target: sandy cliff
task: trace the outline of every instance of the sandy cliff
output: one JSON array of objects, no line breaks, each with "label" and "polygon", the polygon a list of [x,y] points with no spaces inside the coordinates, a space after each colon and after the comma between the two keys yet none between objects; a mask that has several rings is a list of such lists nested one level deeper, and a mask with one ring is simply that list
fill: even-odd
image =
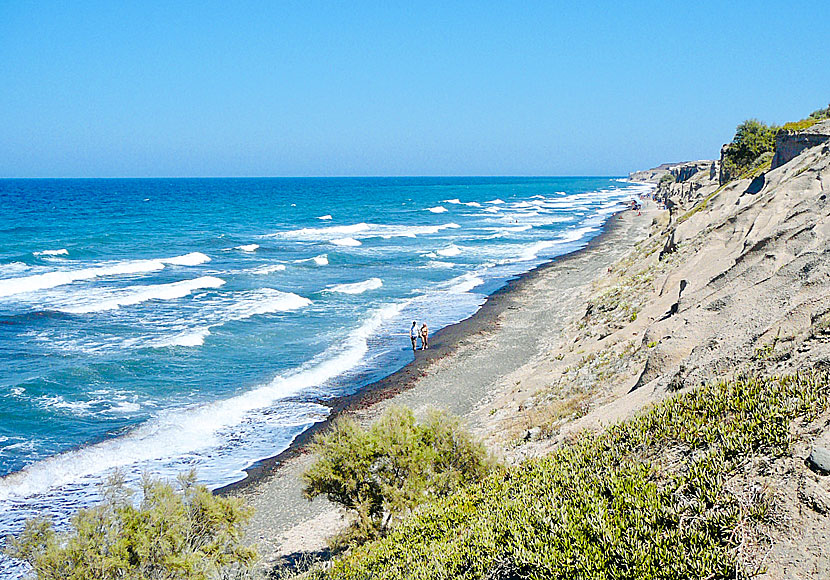
[{"label": "sandy cliff", "polygon": [[[756,178],[738,180],[719,187],[717,171],[692,171],[671,184],[664,178],[655,196],[674,205],[671,220],[665,211],[654,219],[650,235],[597,282],[582,316],[566,328],[557,347],[544,362],[533,363],[514,375],[515,386],[501,394],[500,426],[489,430],[492,445],[501,438],[508,462],[542,454],[581,429],[601,428],[675,392],[694,388],[712,380],[744,374],[780,374],[830,368],[830,141],[822,136],[822,124],[805,135],[790,134],[782,141],[787,149],[776,157],[789,160]],[[830,578],[830,475],[822,463],[830,454],[830,415],[808,424],[794,426],[792,454],[762,464],[747,465],[740,476],[748,483],[773,491],[781,523],[772,530],[763,559],[769,578]],[[680,164],[632,174],[632,178],[657,183]]]}]

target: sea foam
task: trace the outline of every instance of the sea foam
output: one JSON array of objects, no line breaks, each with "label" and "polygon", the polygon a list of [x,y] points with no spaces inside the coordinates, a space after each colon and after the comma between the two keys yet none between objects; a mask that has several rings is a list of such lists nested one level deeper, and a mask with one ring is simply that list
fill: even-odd
[{"label": "sea foam", "polygon": [[359,365],[368,351],[368,340],[383,323],[399,314],[404,304],[389,304],[374,312],[362,325],[349,333],[347,347],[337,344],[294,371],[283,374],[268,383],[231,398],[188,408],[166,410],[122,436],[63,453],[32,464],[21,470],[0,478],[0,502],[14,501],[83,481],[92,476],[101,476],[112,469],[139,466],[150,461],[162,461],[220,446],[233,434],[233,428],[243,423],[252,412],[269,406],[280,400],[317,387]]},{"label": "sea foam", "polygon": [[361,282],[340,284],[334,285],[325,290],[329,292],[333,292],[351,294],[360,294],[364,292],[382,287],[383,283],[380,278],[371,278]]},{"label": "sea foam", "polygon": [[84,280],[90,280],[101,277],[118,276],[147,273],[164,269],[166,265],[194,266],[209,261],[210,257],[198,252],[165,259],[122,261],[104,265],[73,270],[48,272],[41,274],[0,280],[0,297],[43,290]]},{"label": "sea foam", "polygon": [[216,277],[206,276],[199,278],[164,284],[132,287],[124,290],[107,292],[103,297],[96,297],[90,301],[68,305],[60,308],[62,311],[75,314],[84,314],[118,309],[123,306],[135,305],[151,300],[172,300],[184,297],[196,290],[208,288],[217,288],[225,284],[224,280]]},{"label": "sea foam", "polygon": [[68,250],[64,248],[65,249],[51,250],[45,250],[33,252],[33,256],[56,256],[67,255],[69,254]]},{"label": "sea foam", "polygon": [[342,246],[355,247],[363,245],[361,242],[355,239],[350,237],[345,237],[347,238],[342,238],[331,240],[331,243],[335,245]]}]

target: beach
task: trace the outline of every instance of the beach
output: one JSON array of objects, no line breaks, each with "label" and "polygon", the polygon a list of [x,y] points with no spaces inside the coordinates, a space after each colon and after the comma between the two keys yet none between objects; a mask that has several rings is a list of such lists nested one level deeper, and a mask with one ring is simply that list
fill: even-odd
[{"label": "beach", "polygon": [[[443,409],[464,418],[469,428],[485,441],[502,425],[488,410],[488,403],[503,397],[517,385],[514,376],[541,360],[562,340],[562,329],[585,312],[585,302],[592,284],[606,274],[609,267],[629,252],[635,243],[647,235],[657,211],[641,212],[625,211],[608,219],[602,234],[583,249],[555,259],[517,278],[489,297],[481,309],[468,319],[440,330],[430,340],[430,349],[416,352],[414,361],[395,373],[338,402],[329,421],[346,412],[367,423],[392,404],[407,406],[419,414],[430,408]],[[334,505],[321,498],[311,502],[303,498],[301,474],[313,459],[306,451],[307,443],[329,423],[323,422],[299,436],[287,451],[252,468],[244,481],[219,491],[243,498],[256,511],[247,534],[257,544],[265,567],[281,557],[325,550],[325,539],[344,525],[343,516]]]}]

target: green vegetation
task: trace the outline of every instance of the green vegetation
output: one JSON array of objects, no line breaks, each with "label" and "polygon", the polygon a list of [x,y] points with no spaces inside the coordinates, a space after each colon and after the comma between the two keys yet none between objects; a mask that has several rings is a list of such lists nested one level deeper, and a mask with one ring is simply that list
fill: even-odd
[{"label": "green vegetation", "polygon": [[770,126],[756,119],[749,119],[738,125],[732,141],[728,146],[723,157],[721,170],[727,181],[734,179],[747,171],[761,155],[770,152],[774,152],[775,136],[780,128],[776,126]]},{"label": "green vegetation", "polygon": [[143,482],[141,500],[136,506],[131,500],[132,493],[118,475],[111,478],[105,489],[105,500],[98,506],[80,511],[71,519],[71,530],[64,534],[58,534],[47,519],[28,520],[24,531],[16,538],[10,538],[6,550],[9,556],[29,562],[37,580],[146,580],[205,580],[219,578],[244,578],[256,556],[255,551],[241,542],[241,527],[251,515],[238,499],[215,497],[205,486],[197,485],[193,472],[179,479],[178,490],[165,481],[147,479]]},{"label": "green vegetation", "polygon": [[806,118],[796,122],[787,123],[781,127],[781,130],[792,131],[797,131],[806,129],[823,120],[830,118],[830,104],[828,107],[814,111]]},{"label": "green vegetation", "polygon": [[670,173],[667,173],[660,178],[659,183],[661,185],[665,185],[677,182],[675,176]]},{"label": "green vegetation", "polygon": [[419,509],[385,538],[355,549],[324,574],[333,579],[553,578],[614,579],[698,578],[727,579],[755,573],[760,560],[752,560],[753,547],[763,542],[759,530],[769,517],[770,496],[741,484],[741,475],[754,457],[774,457],[788,452],[793,420],[811,420],[827,409],[830,383],[826,374],[803,374],[781,378],[747,378],[725,381],[672,397],[637,418],[619,424],[598,435],[586,435],[555,450],[551,455],[493,475]]},{"label": "green vegetation", "polygon": [[483,446],[475,441],[461,426],[459,419],[437,411],[430,412],[424,422],[418,423],[410,409],[392,408],[365,430],[355,420],[347,418],[337,421],[331,430],[316,439],[311,449],[319,459],[302,475],[305,482],[304,494],[309,500],[321,494],[350,511],[355,516],[349,529],[332,542],[335,549],[383,536],[390,526],[417,506],[430,499],[444,497],[460,487],[482,479],[493,467]]}]

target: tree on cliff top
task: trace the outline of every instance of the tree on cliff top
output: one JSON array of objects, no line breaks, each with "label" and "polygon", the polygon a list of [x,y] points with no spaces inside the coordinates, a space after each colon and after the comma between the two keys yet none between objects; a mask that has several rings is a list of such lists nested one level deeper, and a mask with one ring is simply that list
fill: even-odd
[{"label": "tree on cliff top", "polygon": [[738,125],[735,135],[729,148],[729,157],[740,167],[747,167],[764,153],[774,151],[775,136],[779,127],[767,125],[756,119],[749,119]]},{"label": "tree on cliff top", "polygon": [[725,150],[722,169],[725,178],[724,182],[738,177],[752,167],[753,163],[763,155],[774,151],[775,143],[775,136],[780,128],[774,125],[768,125],[756,119],[749,119],[738,125],[734,138]]}]

